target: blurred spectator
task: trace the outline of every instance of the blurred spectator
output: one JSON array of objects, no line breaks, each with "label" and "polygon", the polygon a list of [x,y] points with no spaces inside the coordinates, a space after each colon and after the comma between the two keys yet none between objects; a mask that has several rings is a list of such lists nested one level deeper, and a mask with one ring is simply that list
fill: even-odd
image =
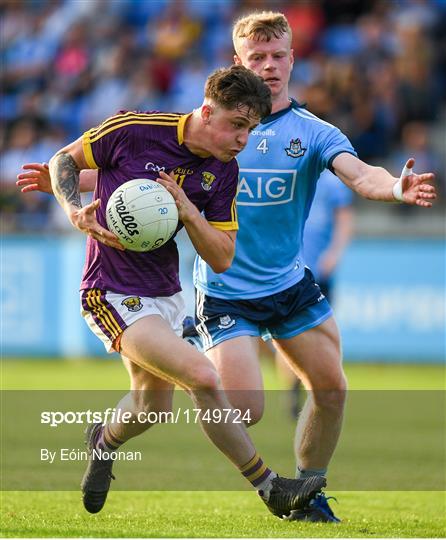
[{"label": "blurred spectator", "polygon": [[149,22],[147,29],[151,39],[154,55],[151,68],[151,75],[158,90],[164,94],[170,91],[176,69],[184,58],[193,51],[194,46],[197,42],[201,32],[201,24],[199,20],[191,18],[188,14],[187,3],[180,0],[172,0],[163,13],[157,18]]},{"label": "blurred spectator", "polygon": [[119,39],[117,44],[110,47],[107,55],[102,58],[100,69],[95,73],[96,77],[96,83],[82,102],[81,115],[81,124],[82,130],[86,130],[90,127],[98,124],[107,117],[112,115],[118,110],[128,107],[130,96],[130,88],[128,79],[131,75],[131,67],[125,62],[128,57],[125,41]]},{"label": "blurred spectator", "polygon": [[397,25],[396,30],[398,36],[399,46],[396,63],[399,79],[397,91],[400,111],[400,124],[415,120],[433,122],[436,118],[439,103],[437,97],[435,86],[435,80],[433,72],[433,54],[432,47],[417,21],[409,24]]},{"label": "blurred spectator", "polygon": [[201,26],[199,21],[190,18],[187,11],[187,3],[177,0],[173,0],[168,6],[162,16],[157,19],[155,24],[149,24],[149,31],[153,32],[153,49],[155,54],[161,58],[169,60],[178,60],[184,57],[198,39],[201,31]]},{"label": "blurred spectator", "polygon": [[7,135],[7,140],[2,157],[1,168],[1,180],[2,190],[12,189],[15,191],[14,185],[17,172],[17,165],[23,163],[40,161],[42,156],[39,154],[37,144],[37,121],[32,119],[22,118],[12,124]]},{"label": "blurred spectator", "polygon": [[325,25],[325,20],[324,13],[318,0],[302,0],[299,2],[291,2],[285,7],[284,12],[287,18],[293,33],[292,47],[295,55],[299,60],[305,58],[316,49],[319,36]]},{"label": "blurred spectator", "polygon": [[172,94],[178,111],[184,111],[191,110],[200,105],[200,92],[204,86],[206,78],[203,60],[199,57],[193,57],[182,64],[176,72],[172,89]]},{"label": "blurred spectator", "polygon": [[90,54],[87,37],[86,28],[84,24],[80,22],[71,27],[66,35],[54,60],[54,74],[57,78],[61,86],[69,86],[81,76],[88,68],[90,61]]},{"label": "blurred spectator", "polygon": [[427,170],[426,167],[433,170],[437,171],[437,176],[436,181],[440,194],[445,194],[445,165],[444,158],[437,154],[430,143],[431,134],[427,123],[414,121],[408,123],[403,126],[401,137],[401,144],[391,154],[389,160],[389,169],[393,174],[398,175],[401,168],[401,164],[405,161],[406,157],[410,156],[415,158],[417,170]]},{"label": "blurred spectator", "polygon": [[37,137],[38,127],[42,128],[41,123],[36,119],[22,118],[13,124],[10,128],[4,150],[2,154],[0,173],[0,208],[2,216],[1,225],[3,231],[20,230],[40,231],[46,228],[48,219],[48,211],[51,197],[41,193],[31,193],[29,197],[21,197],[15,185],[16,176],[20,167],[24,163],[45,161],[57,150],[64,137],[58,137],[52,129],[45,130],[46,134],[40,141]]}]

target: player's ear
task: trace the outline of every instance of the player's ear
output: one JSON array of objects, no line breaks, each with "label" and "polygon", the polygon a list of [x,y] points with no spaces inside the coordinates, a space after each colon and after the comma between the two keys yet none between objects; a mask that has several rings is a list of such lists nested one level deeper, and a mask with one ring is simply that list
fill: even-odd
[{"label": "player's ear", "polygon": [[212,113],[212,109],[211,105],[207,104],[203,104],[201,108],[201,117],[204,124],[208,124],[210,120],[210,117]]},{"label": "player's ear", "polygon": [[292,49],[290,49],[290,59],[291,67],[293,66],[294,62],[294,50]]},{"label": "player's ear", "polygon": [[235,66],[236,65],[241,65],[242,63],[242,62],[240,58],[236,53],[233,58]]}]

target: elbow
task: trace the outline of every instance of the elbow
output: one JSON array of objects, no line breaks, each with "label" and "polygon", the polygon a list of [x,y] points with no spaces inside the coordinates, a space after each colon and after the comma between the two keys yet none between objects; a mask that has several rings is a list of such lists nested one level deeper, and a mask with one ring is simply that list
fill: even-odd
[{"label": "elbow", "polygon": [[48,162],[48,165],[50,169],[53,166],[58,155],[57,152],[56,154],[52,156]]},{"label": "elbow", "polygon": [[56,167],[57,167],[58,160],[60,159],[63,152],[62,151],[58,151],[57,153],[52,156],[48,162],[48,166],[50,175],[50,179],[52,178],[51,171]]},{"label": "elbow", "polygon": [[226,239],[225,243],[219,244],[219,248],[213,251],[212,257],[206,260],[207,264],[210,266],[214,273],[219,274],[226,272],[230,267],[232,263],[235,253],[235,238]]},{"label": "elbow", "polygon": [[228,262],[224,262],[220,261],[217,263],[210,265],[214,273],[219,274],[223,273],[229,269],[231,265],[232,261],[232,260]]},{"label": "elbow", "polygon": [[228,256],[223,259],[223,258],[220,259],[211,264],[209,263],[214,273],[218,274],[223,273],[229,269],[232,263],[234,254],[230,255],[232,256]]}]

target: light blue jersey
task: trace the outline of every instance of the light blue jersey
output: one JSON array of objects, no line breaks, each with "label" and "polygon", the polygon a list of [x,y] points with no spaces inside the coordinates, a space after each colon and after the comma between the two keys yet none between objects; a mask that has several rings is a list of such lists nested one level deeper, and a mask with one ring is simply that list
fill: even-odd
[{"label": "light blue jersey", "polygon": [[302,279],[305,265],[303,254],[303,230],[314,196],[318,177],[324,168],[330,168],[334,158],[343,151],[356,155],[348,139],[337,128],[321,120],[300,106],[293,100],[289,107],[264,119],[250,135],[247,147],[237,156],[240,168],[237,208],[240,229],[237,236],[235,257],[229,270],[222,274],[215,274],[201,258],[197,257],[194,268],[194,285],[208,296],[226,299],[250,299],[274,294],[290,287]]},{"label": "light blue jersey", "polygon": [[322,276],[320,270],[319,265],[321,257],[331,244],[335,225],[335,216],[338,209],[347,207],[352,204],[353,196],[352,191],[335,175],[326,169],[321,174],[318,180],[316,192],[307,221],[305,225],[304,236],[304,255],[306,264],[310,267],[317,281],[328,276]]}]

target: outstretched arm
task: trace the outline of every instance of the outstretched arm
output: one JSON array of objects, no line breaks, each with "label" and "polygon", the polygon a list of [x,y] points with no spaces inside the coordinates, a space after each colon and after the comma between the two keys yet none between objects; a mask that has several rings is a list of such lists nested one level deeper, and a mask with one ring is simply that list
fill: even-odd
[{"label": "outstretched arm", "polygon": [[[371,166],[352,155],[347,153],[341,153],[333,161],[333,168],[335,173],[343,182],[360,195],[368,199],[392,202],[398,200],[407,204],[425,207],[431,207],[433,201],[436,197],[436,191],[434,186],[430,184],[435,178],[434,173],[409,174],[402,178],[402,191],[400,200],[395,197],[393,188],[400,179],[393,177],[385,168]],[[406,164],[407,169],[413,169],[415,161],[412,157]]]},{"label": "outstretched arm", "polygon": [[100,204],[99,198],[89,205],[82,207],[80,196],[79,181],[79,177],[80,169],[84,169],[88,167],[84,155],[82,147],[82,140],[80,138],[59,151],[50,159],[49,168],[52,191],[68,217],[73,226],[82,232],[103,243],[116,249],[124,250],[117,237],[98,223],[96,217],[95,213]]},{"label": "outstretched arm", "polygon": [[[37,191],[53,194],[50,177],[49,168],[46,163],[27,163],[22,166],[22,169],[30,172],[24,172],[17,175],[16,185],[20,187],[22,193]],[[85,169],[80,171],[79,178],[79,184],[80,192],[89,192],[94,191],[97,180],[97,170],[91,169]]]}]

